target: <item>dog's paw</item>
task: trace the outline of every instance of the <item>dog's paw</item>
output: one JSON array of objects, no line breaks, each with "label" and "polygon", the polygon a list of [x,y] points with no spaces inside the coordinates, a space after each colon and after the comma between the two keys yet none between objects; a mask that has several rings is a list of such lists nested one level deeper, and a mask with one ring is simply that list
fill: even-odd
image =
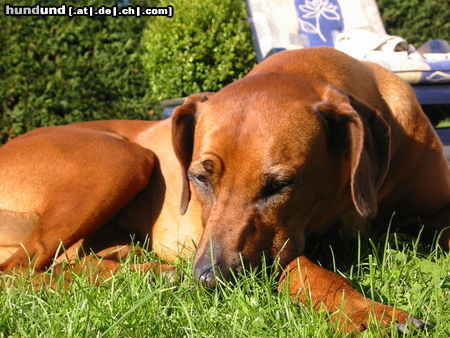
[{"label": "dog's paw", "polygon": [[345,320],[342,316],[339,321],[341,330],[348,332],[348,333],[356,331],[364,331],[371,327],[377,327],[389,330],[394,324],[399,334],[403,335],[412,331],[421,331],[427,329],[431,329],[433,326],[427,322],[411,317],[409,313],[403,310],[391,307],[391,306],[375,303],[369,307],[365,307],[361,309],[356,309],[346,314]]},{"label": "dog's paw", "polygon": [[416,318],[409,318],[406,323],[400,323],[396,324],[398,333],[402,335],[408,333],[412,330],[410,328],[414,329],[415,330],[422,331],[426,329],[431,329],[435,326],[429,323]]},{"label": "dog's paw", "polygon": [[177,269],[174,268],[173,270],[166,270],[160,273],[161,276],[166,279],[171,283],[177,283],[181,282],[183,275],[181,271]]}]

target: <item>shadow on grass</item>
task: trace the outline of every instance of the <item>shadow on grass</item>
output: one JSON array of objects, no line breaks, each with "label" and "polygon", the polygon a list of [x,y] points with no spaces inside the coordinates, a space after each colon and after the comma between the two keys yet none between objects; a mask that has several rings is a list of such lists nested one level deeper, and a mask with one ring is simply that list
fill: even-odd
[{"label": "shadow on grass", "polygon": [[[338,227],[325,237],[317,238],[310,238],[305,249],[305,254],[318,264],[332,271],[340,273],[349,279],[354,286],[364,294],[376,301],[387,304],[390,299],[377,290],[376,284],[381,283],[377,279],[381,280],[390,279],[395,280],[393,276],[386,277],[382,275],[395,275],[399,271],[393,271],[389,266],[394,257],[405,257],[405,268],[412,269],[413,273],[420,274],[421,270],[413,270],[418,268],[419,261],[423,260],[422,265],[428,264],[432,265],[435,260],[445,254],[443,250],[438,244],[440,234],[426,234],[423,227],[410,228],[408,232],[402,232],[397,228],[391,232],[391,226],[383,228],[368,227],[368,232],[351,237],[343,232],[342,228]],[[367,284],[368,278],[372,280]]]}]

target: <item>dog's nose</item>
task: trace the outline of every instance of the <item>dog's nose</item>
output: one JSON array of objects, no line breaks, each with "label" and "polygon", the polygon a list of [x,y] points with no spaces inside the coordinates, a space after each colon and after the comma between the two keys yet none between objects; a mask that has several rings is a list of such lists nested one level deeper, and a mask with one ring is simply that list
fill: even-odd
[{"label": "dog's nose", "polygon": [[218,242],[214,242],[213,241],[214,245],[208,245],[208,249],[200,251],[202,253],[196,257],[194,268],[194,278],[199,281],[207,287],[214,288],[217,284],[217,277],[222,275],[221,264],[222,266],[221,253],[221,247]]},{"label": "dog's nose", "polygon": [[216,261],[212,261],[209,255],[203,255],[207,257],[201,257],[196,260],[194,267],[194,278],[199,281],[204,285],[209,288],[213,288],[217,286],[217,281],[216,277],[221,274],[220,267]]},{"label": "dog's nose", "polygon": [[209,288],[215,288],[217,284],[216,275],[216,269],[213,267],[197,267],[196,265],[194,272],[194,278],[200,282],[204,285]]}]

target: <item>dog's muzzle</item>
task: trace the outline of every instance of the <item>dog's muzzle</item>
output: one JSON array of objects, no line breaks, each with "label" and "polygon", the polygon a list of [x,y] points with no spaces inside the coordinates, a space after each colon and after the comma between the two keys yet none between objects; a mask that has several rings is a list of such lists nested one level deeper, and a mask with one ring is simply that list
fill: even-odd
[{"label": "dog's muzzle", "polygon": [[230,274],[229,269],[226,264],[222,256],[221,247],[216,243],[213,250],[205,250],[201,255],[196,257],[194,268],[194,278],[200,282],[208,288],[212,288],[216,287],[217,283],[217,278],[223,279],[227,279]]}]

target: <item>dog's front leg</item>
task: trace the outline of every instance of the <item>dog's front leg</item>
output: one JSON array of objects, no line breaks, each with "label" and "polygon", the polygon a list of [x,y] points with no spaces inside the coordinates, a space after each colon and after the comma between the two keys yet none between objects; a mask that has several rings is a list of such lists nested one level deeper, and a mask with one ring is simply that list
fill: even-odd
[{"label": "dog's front leg", "polygon": [[[124,264],[114,259],[99,259],[93,255],[88,255],[76,263],[68,264],[62,263],[55,265],[51,275],[39,274],[33,279],[35,286],[49,285],[55,288],[63,286],[68,287],[73,281],[72,274],[81,275],[86,275],[89,281],[96,285],[100,285],[114,275]],[[176,281],[179,276],[175,266],[156,262],[149,262],[140,264],[130,264],[127,268],[132,271],[144,273],[150,271],[157,275],[165,276],[168,280],[172,282]]]},{"label": "dog's front leg", "polygon": [[[351,332],[355,330],[363,331],[367,329],[370,319],[377,321],[384,327],[388,327],[393,319],[398,325],[399,330],[403,330],[410,315],[405,311],[373,301],[365,297],[360,293],[344,278],[311,262],[306,256],[300,256],[289,264],[283,272],[280,278],[279,291],[283,290],[288,286],[291,296],[295,299],[305,303],[310,303],[318,310],[324,308],[331,313],[333,321],[337,322],[342,331]],[[412,319],[411,322],[418,328],[422,328],[424,324],[420,320]]]}]

